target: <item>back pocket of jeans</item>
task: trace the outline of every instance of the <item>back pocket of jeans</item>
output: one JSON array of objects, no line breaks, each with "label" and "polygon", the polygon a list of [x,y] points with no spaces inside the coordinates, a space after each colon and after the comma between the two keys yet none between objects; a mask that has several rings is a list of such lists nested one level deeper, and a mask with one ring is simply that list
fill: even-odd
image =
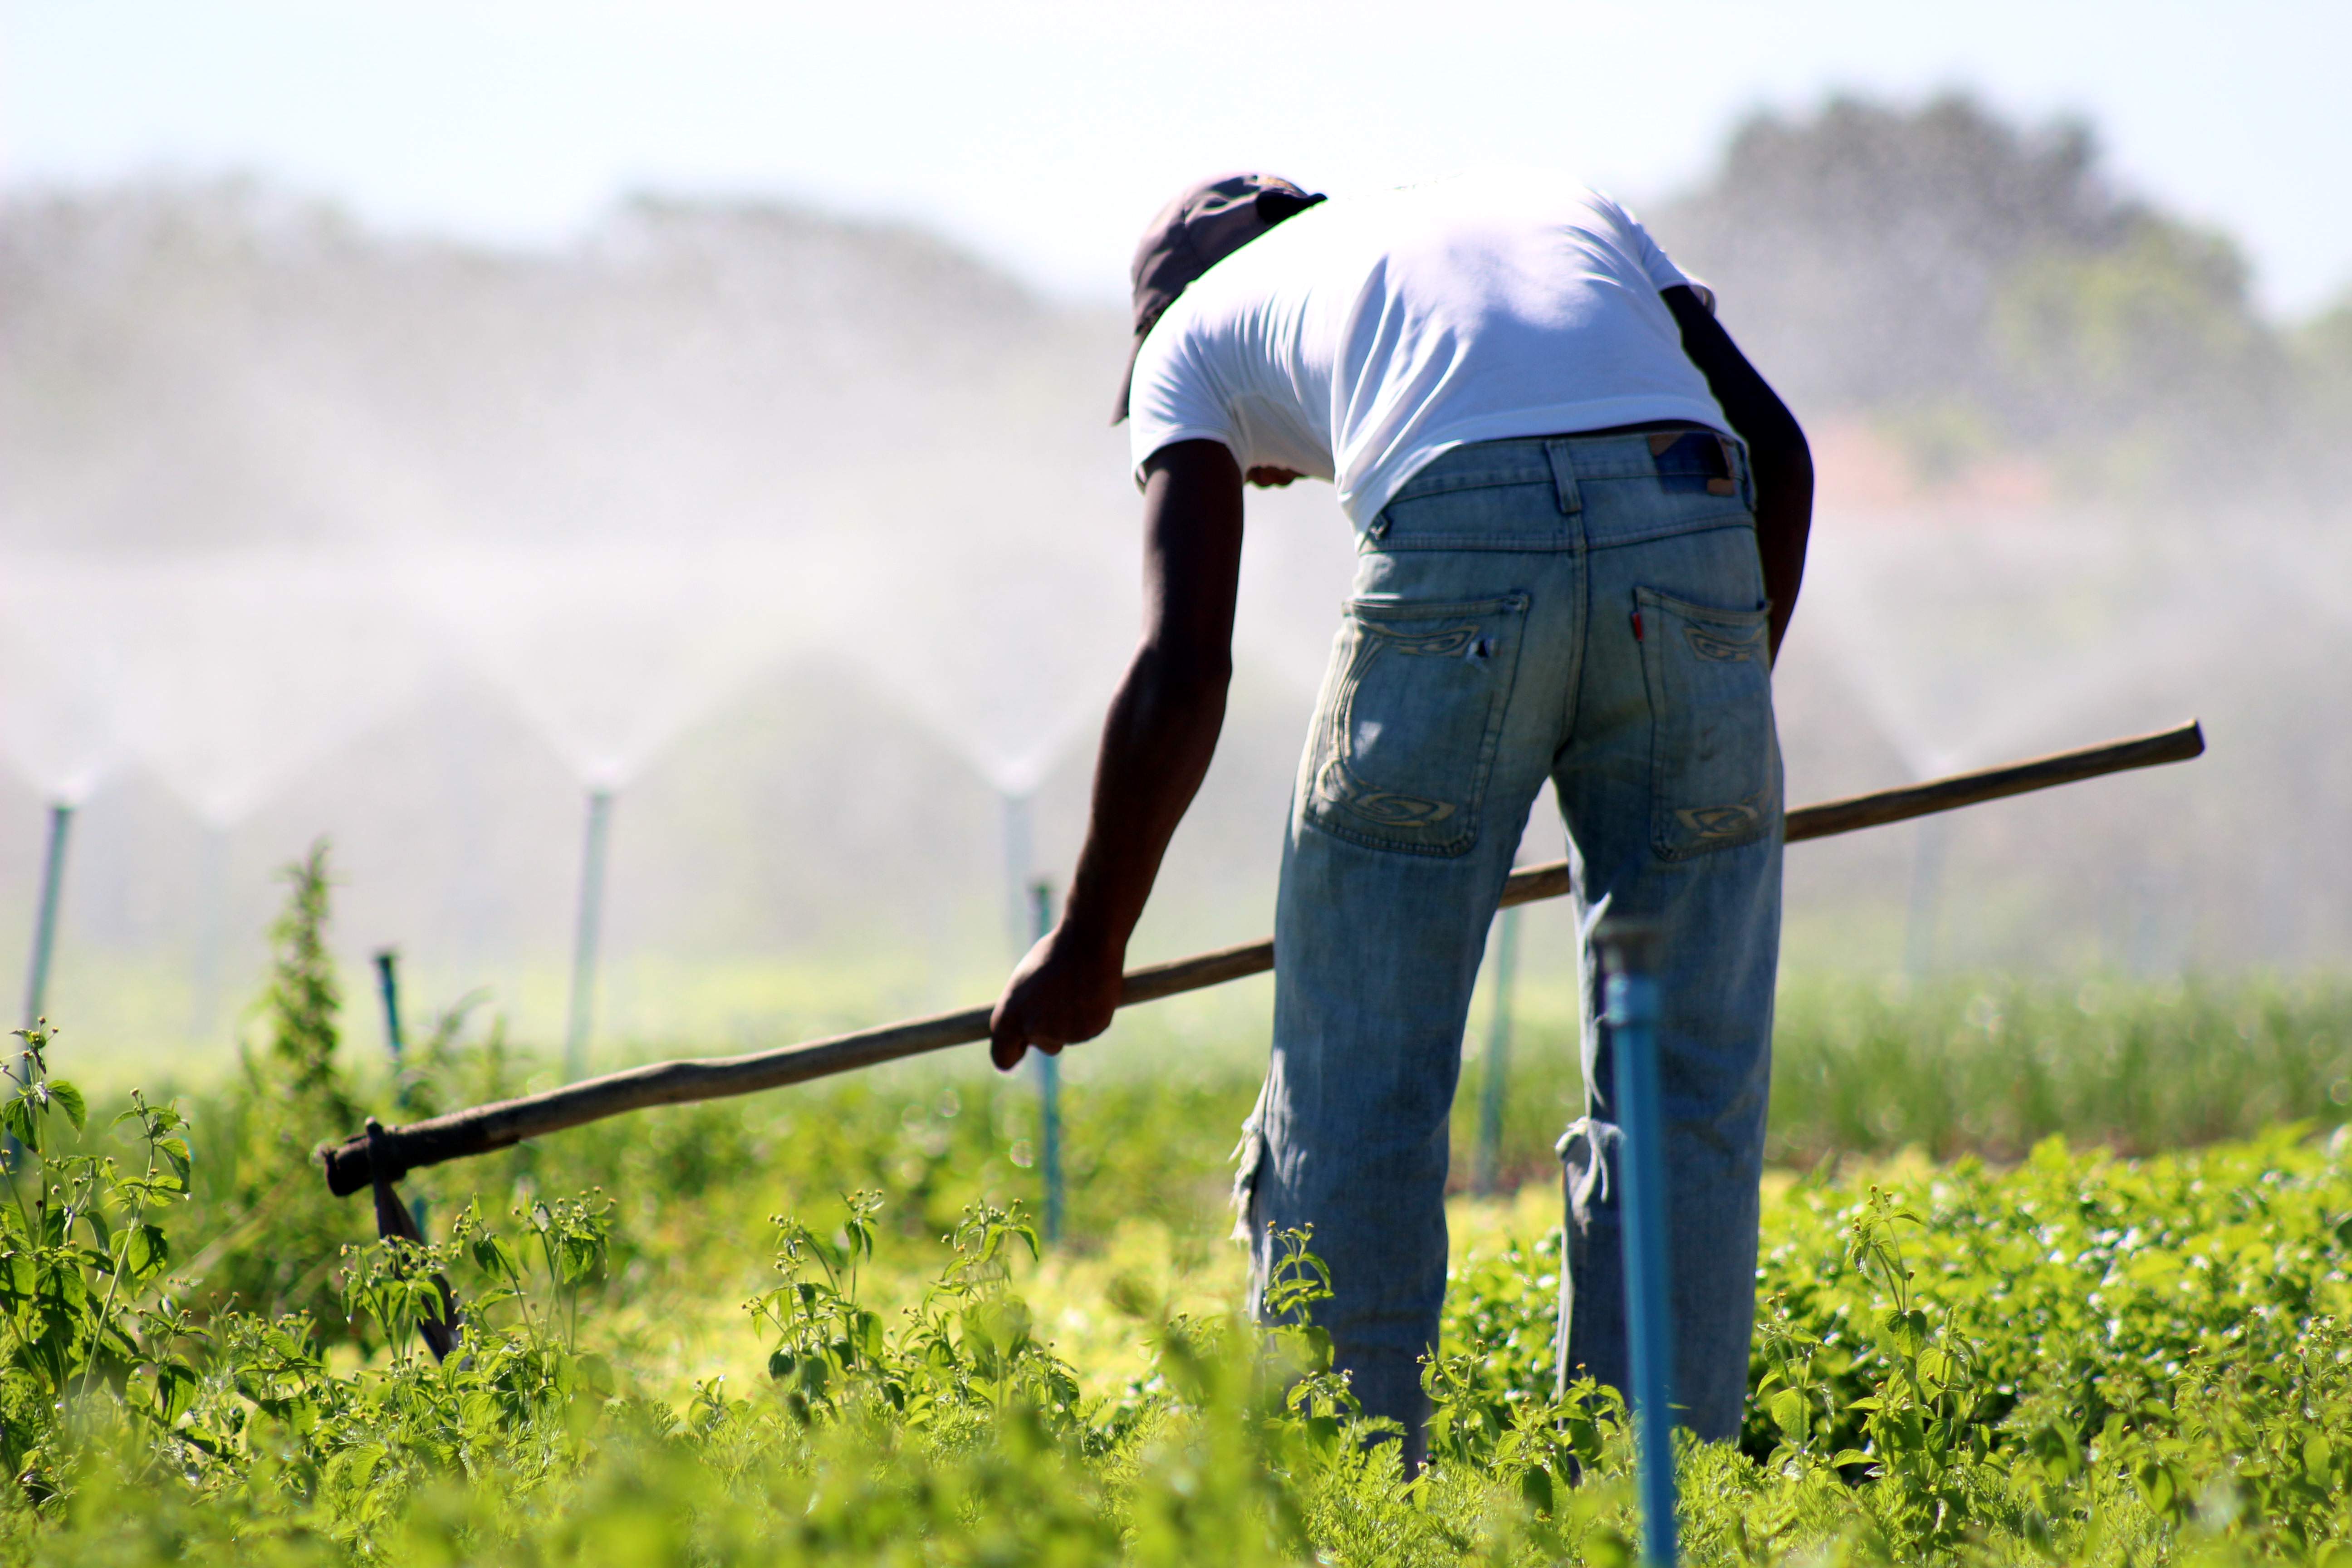
[{"label": "back pocket of jeans", "polygon": [[1359,599],[1349,604],[1309,747],[1302,791],[1307,821],[1336,837],[1373,848],[1451,857],[1465,853],[1476,843],[1482,805],[1516,673],[1528,598],[1516,595],[1479,602],[1444,604]]},{"label": "back pocket of jeans", "polygon": [[1635,590],[1645,685],[1652,716],[1651,811],[1653,848],[1664,859],[1681,859],[1755,841],[1775,827],[1780,810],[1779,767],[1773,732],[1766,610],[1724,610],[1691,604],[1644,587]]}]

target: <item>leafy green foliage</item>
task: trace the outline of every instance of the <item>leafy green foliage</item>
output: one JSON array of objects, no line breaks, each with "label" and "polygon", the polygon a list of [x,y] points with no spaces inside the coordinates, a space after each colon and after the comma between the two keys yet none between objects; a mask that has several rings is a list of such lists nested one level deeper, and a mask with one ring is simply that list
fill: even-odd
[{"label": "leafy green foliage", "polygon": [[[1174,1313],[1122,1286],[1107,1301],[1149,1346],[1149,1373],[1101,1395],[1050,1344],[1023,1291],[1039,1247],[1017,1209],[974,1205],[940,1242],[939,1268],[908,1299],[885,1264],[903,1238],[878,1192],[852,1193],[829,1221],[774,1215],[771,1279],[744,1306],[769,1351],[762,1385],[737,1395],[717,1376],[667,1392],[596,1342],[627,1209],[599,1194],[518,1201],[502,1228],[467,1204],[440,1243],[375,1242],[341,1256],[338,1296],[374,1355],[333,1355],[309,1318],[226,1312],[195,1325],[169,1299],[164,1206],[184,1201],[189,1158],[178,1114],[135,1102],[122,1125],[147,1154],[136,1177],[56,1144],[76,1128],[76,1097],[51,1079],[30,1035],[6,1115],[38,1166],[39,1192],[8,1209],[10,1457],[20,1481],[0,1502],[0,1537],[21,1561],[530,1562],[1631,1563],[1637,1537],[1622,1404],[1586,1381],[1555,1395],[1548,1351],[1558,1237],[1514,1240],[1465,1260],[1451,1290],[1444,1343],[1424,1373],[1435,1407],[1429,1468],[1408,1479],[1361,1413],[1313,1319],[1330,1285],[1306,1231],[1281,1237],[1268,1292],[1283,1328]],[[2009,1171],[1975,1163],[1801,1182],[1769,1203],[1750,1415],[1739,1445],[1681,1447],[1685,1539],[1693,1563],[2330,1560],[2352,1537],[2352,1161],[2287,1129],[2257,1142],[2135,1163],[2046,1145]],[[461,1351],[438,1363],[420,1348],[417,1321],[446,1311],[448,1279],[463,1318]],[[18,1280],[78,1279],[28,1296]]]},{"label": "leafy green foliage", "polygon": [[169,1298],[149,1298],[172,1260],[168,1234],[157,1221],[168,1206],[186,1200],[191,1167],[183,1121],[176,1110],[152,1106],[135,1089],[114,1127],[131,1126],[142,1149],[135,1174],[110,1157],[80,1152],[88,1120],[84,1098],[71,1083],[49,1077],[47,1057],[51,1033],[45,1023],[16,1034],[23,1047],[1,1072],[7,1086],[0,1121],[16,1142],[5,1157],[5,1201],[0,1201],[0,1455],[25,1497],[37,1502],[57,1493],[60,1418],[100,1391],[120,1394],[121,1409],[167,1428],[183,1414],[196,1384],[195,1372],[169,1352],[183,1326]]},{"label": "leafy green foliage", "polygon": [[[1116,1270],[1070,1289],[1131,1218],[1196,1271],[1222,1254],[1223,1152],[1252,1086],[1212,1079],[1088,1085],[1069,1108],[1088,1163],[1073,1208],[1075,1245],[1044,1257],[1022,1215],[1033,1093],[940,1070],[884,1072],[773,1099],[670,1109],[416,1176],[440,1222],[435,1243],[365,1242],[366,1204],[326,1201],[307,1163],[254,1208],[246,1184],[285,1154],[294,1126],[255,1109],[277,1059],[184,1117],[142,1100],[109,1130],[46,1068],[47,1032],[29,1036],[0,1116],[26,1147],[0,1214],[5,1274],[0,1540],[12,1560],[74,1562],[1601,1563],[1632,1564],[1638,1536],[1622,1404],[1589,1382],[1554,1390],[1558,1233],[1498,1237],[1460,1259],[1427,1384],[1434,1404],[1429,1469],[1408,1479],[1354,1398],[1314,1317],[1329,1287],[1307,1232],[1280,1238],[1268,1331]],[[2352,1542],[2352,1162],[2304,1130],[2134,1162],[2046,1142],[2010,1166],[1918,1158],[1840,1173],[1845,1148],[2006,1149],[2052,1121],[2142,1148],[2174,1131],[2209,1139],[2308,1104],[2333,1110],[2346,1055],[2341,987],[2095,991],[2016,985],[1795,994],[1781,1025],[1777,1147],[1828,1159],[1769,1197],[1749,1419],[1738,1445],[1683,1446],[1684,1539],[1693,1563],[2328,1560]],[[457,1016],[415,1087],[450,1104],[522,1086],[530,1066]],[[305,1289],[229,1299],[222,1262],[267,1254]],[[1528,1142],[1575,1079],[1527,1051]],[[455,1306],[462,1344],[436,1363],[418,1329]],[[715,1299],[709,1349],[675,1337]],[[341,1080],[353,1105],[393,1092]],[[1512,1162],[1549,1180],[1545,1151]]]},{"label": "leafy green foliage", "polygon": [[2233,1150],[2126,1163],[2044,1143],[2021,1168],[2001,1173],[1967,1160],[1895,1194],[1801,1185],[1784,1201],[1762,1271],[1780,1285],[1760,1338],[1745,1449],[1772,1467],[1839,1468],[1871,1479],[1852,1494],[1869,1504],[1868,1528],[1896,1556],[1957,1550],[1958,1534],[1998,1524],[2030,1541],[2065,1531],[2070,1510],[2124,1508],[2141,1531],[2212,1529],[2300,1556],[2352,1531],[2343,1497],[2352,1464],[2338,1453],[2352,1408],[2352,1177],[2340,1137],[2323,1152],[2300,1142],[2292,1129]]}]

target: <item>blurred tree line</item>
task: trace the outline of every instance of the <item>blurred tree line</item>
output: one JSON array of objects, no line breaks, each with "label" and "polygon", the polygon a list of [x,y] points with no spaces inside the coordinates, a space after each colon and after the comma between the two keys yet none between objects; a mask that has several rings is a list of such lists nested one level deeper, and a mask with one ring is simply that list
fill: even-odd
[{"label": "blurred tree line", "polygon": [[1725,321],[1801,415],[1862,414],[1902,447],[1920,479],[1933,482],[1996,452],[2033,455],[2067,488],[2118,495],[2205,493],[2258,479],[2266,497],[2300,489],[2314,500],[2348,463],[2338,430],[2352,412],[2352,296],[2306,324],[2267,322],[2248,297],[2249,266],[2231,239],[2140,200],[2107,174],[2095,133],[2076,120],[2020,127],[1958,92],[1909,110],[1840,96],[1806,117],[1759,112],[1738,128],[1708,184],[1655,214],[1659,231],[1676,257],[1719,289]]}]

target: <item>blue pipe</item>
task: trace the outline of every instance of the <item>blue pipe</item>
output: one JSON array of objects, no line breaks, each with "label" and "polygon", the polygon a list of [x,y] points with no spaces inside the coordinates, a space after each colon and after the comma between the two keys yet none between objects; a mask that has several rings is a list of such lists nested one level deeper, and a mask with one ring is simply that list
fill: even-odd
[{"label": "blue pipe", "polygon": [[[1044,1237],[1047,1246],[1059,1244],[1063,1230],[1065,1194],[1061,1151],[1058,1056],[1036,1052],[1041,1118],[1040,1160],[1044,1188]],[[1034,934],[1041,941],[1054,927],[1052,885],[1042,879],[1031,885]]]},{"label": "blue pipe", "polygon": [[1661,996],[1654,974],[1656,930],[1647,924],[1614,920],[1603,922],[1600,934],[1607,978],[1604,994],[1620,1127],[1621,1234],[1626,1285],[1633,1411],[1636,1425],[1640,1497],[1643,1521],[1643,1563],[1653,1568],[1671,1568],[1677,1559],[1672,1406],[1673,1352],[1669,1268],[1665,1244],[1666,1195],[1656,1035]]},{"label": "blue pipe", "polygon": [[404,1074],[404,1042],[401,1024],[396,975],[397,951],[388,948],[377,952],[374,956],[380,997],[385,1022],[387,1049],[394,1074],[396,1104],[405,1110],[409,1096],[407,1083]]},{"label": "blue pipe", "polygon": [[[374,953],[379,992],[385,1021],[387,1048],[394,1072],[395,1107],[405,1113],[412,1104],[411,1082],[404,1071],[404,1043],[398,1000],[397,977],[397,951],[387,947]],[[430,1211],[426,1198],[412,1194],[408,1200],[409,1212],[420,1233],[429,1237]]]},{"label": "blue pipe", "polygon": [[25,995],[22,1026],[29,1031],[41,1020],[53,953],[68,831],[74,807],[59,801],[49,807],[49,823],[33,945]]}]

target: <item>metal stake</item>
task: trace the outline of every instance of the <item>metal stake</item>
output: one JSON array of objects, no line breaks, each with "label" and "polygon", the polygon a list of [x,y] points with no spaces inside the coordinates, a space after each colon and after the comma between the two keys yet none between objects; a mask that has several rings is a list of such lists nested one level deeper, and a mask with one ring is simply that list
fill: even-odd
[{"label": "metal stake", "polygon": [[1502,910],[1497,936],[1493,1008],[1483,1067],[1478,1139],[1474,1169],[1474,1189],[1481,1195],[1491,1195],[1499,1188],[1502,1128],[1512,1022],[1512,996],[1520,911],[1516,906]]},{"label": "metal stake", "polygon": [[32,1029],[42,1016],[54,946],[66,852],[73,806],[62,801],[51,804],[39,899],[23,1010],[22,1027]]},{"label": "metal stake", "polygon": [[[409,1109],[412,1098],[409,1082],[404,1071],[404,1044],[399,1007],[396,973],[397,949],[385,948],[374,953],[379,992],[385,1020],[387,1050],[393,1066],[395,1106],[404,1112]],[[424,1197],[416,1197],[408,1205],[415,1229],[421,1237],[429,1225],[428,1203]]]},{"label": "metal stake", "polygon": [[1626,1285],[1633,1411],[1637,1428],[1640,1497],[1643,1520],[1643,1561],[1652,1568],[1670,1568],[1677,1560],[1672,1405],[1673,1357],[1669,1265],[1665,1244],[1666,1199],[1656,1033],[1661,997],[1654,974],[1657,931],[1646,923],[1610,918],[1599,928],[1606,978],[1604,1019],[1608,1026],[1620,1127],[1621,1236]]},{"label": "metal stake", "polygon": [[[1038,1051],[1035,1055],[1040,1098],[1041,1132],[1040,1163],[1044,1187],[1044,1233],[1046,1245],[1057,1245],[1064,1230],[1065,1191],[1061,1153],[1058,1057]],[[1041,940],[1053,930],[1054,921],[1052,884],[1041,878],[1031,885],[1034,935]]]},{"label": "metal stake", "polygon": [[573,964],[564,1049],[565,1080],[575,1080],[583,1075],[593,1024],[593,1009],[613,794],[601,788],[590,791]]},{"label": "metal stake", "polygon": [[408,1098],[406,1083],[403,1076],[404,1044],[401,1024],[396,973],[397,950],[387,948],[375,952],[373,960],[377,973],[378,986],[385,1024],[387,1049],[394,1073],[396,1100],[401,1109],[406,1109]]}]

